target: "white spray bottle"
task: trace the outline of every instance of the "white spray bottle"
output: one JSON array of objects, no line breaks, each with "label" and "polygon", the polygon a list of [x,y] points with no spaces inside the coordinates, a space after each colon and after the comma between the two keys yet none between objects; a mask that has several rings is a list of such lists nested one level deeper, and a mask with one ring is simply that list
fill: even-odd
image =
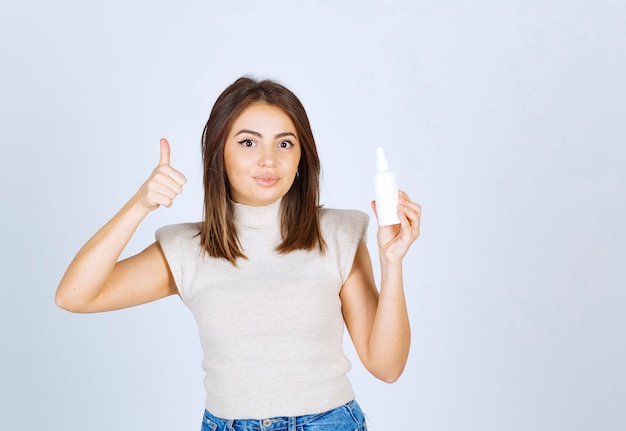
[{"label": "white spray bottle", "polygon": [[378,223],[381,227],[400,223],[397,213],[398,197],[398,192],[395,173],[389,170],[383,147],[376,147],[377,158],[376,163],[377,171],[374,175],[375,198]]}]

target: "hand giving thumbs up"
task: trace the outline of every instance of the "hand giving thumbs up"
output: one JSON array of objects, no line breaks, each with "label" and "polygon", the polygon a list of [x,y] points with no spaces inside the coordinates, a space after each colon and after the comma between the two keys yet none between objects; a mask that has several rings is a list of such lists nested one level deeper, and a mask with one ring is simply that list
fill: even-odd
[{"label": "hand giving thumbs up", "polygon": [[137,196],[144,207],[150,211],[155,209],[160,206],[171,207],[174,198],[182,192],[182,187],[187,181],[184,175],[170,166],[170,147],[169,142],[163,138],[160,141],[160,158],[158,166],[155,168],[151,175],[141,187]]}]

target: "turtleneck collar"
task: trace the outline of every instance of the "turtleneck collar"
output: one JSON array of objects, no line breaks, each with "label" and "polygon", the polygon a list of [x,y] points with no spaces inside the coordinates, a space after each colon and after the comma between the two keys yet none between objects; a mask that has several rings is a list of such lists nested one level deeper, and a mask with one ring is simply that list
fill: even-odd
[{"label": "turtleneck collar", "polygon": [[253,228],[274,227],[278,226],[280,221],[280,210],[282,197],[269,205],[257,207],[233,202],[234,213],[236,225],[243,227]]}]

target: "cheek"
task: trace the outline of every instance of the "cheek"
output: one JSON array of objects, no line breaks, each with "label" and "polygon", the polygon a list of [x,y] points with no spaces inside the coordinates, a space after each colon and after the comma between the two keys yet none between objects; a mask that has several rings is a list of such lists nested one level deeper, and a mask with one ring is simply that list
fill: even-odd
[{"label": "cheek", "polygon": [[241,170],[240,163],[238,163],[232,158],[225,160],[225,165],[224,165],[226,172],[227,176],[230,178],[235,178],[240,175]]},{"label": "cheek", "polygon": [[239,181],[239,177],[240,175],[233,166],[227,165],[225,165],[226,177],[226,178],[228,182],[231,187],[236,186]]},{"label": "cheek", "polygon": [[301,153],[299,150],[297,153],[293,155],[291,162],[294,171],[296,171],[297,170],[301,159]]},{"label": "cheek", "polygon": [[230,169],[232,170],[227,171],[227,177],[230,183],[236,183],[240,177],[241,176],[240,173],[235,170],[234,170]]}]

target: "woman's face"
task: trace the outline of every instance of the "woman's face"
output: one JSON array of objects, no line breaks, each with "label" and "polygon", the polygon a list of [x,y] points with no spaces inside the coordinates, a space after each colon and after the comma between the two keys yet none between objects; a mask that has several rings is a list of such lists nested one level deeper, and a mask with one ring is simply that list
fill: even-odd
[{"label": "woman's face", "polygon": [[269,205],[285,195],[291,187],[295,178],[301,155],[301,146],[293,123],[283,110],[275,106],[261,103],[256,103],[248,107],[235,119],[229,132],[224,149],[225,168],[230,186],[232,198],[235,202],[253,206],[262,206]]}]

